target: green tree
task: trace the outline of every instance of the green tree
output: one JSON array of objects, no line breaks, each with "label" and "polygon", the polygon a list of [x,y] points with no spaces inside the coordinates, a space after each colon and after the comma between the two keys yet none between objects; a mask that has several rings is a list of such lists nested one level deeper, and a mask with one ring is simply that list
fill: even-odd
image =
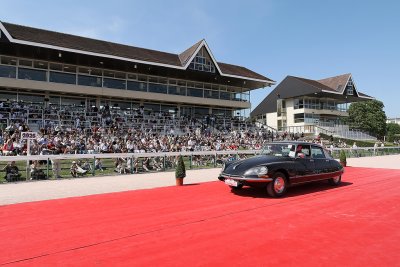
[{"label": "green tree", "polygon": [[349,108],[349,114],[348,121],[349,125],[353,127],[370,133],[380,138],[384,136],[386,132],[386,115],[383,109],[384,105],[381,101],[375,100],[369,100],[360,102],[352,103]]},{"label": "green tree", "polygon": [[387,126],[387,140],[390,142],[392,142],[396,140],[400,140],[400,125],[395,123],[388,123]]}]

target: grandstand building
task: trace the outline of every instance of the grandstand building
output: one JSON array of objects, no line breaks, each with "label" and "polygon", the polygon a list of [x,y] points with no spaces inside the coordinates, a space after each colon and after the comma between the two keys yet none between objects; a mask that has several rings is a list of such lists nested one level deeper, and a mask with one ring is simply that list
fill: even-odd
[{"label": "grandstand building", "polygon": [[351,73],[318,80],[314,80],[291,76],[287,76],[251,113],[251,117],[263,125],[279,131],[285,131],[289,133],[323,133],[335,135],[339,137],[358,139],[374,139],[374,138],[358,131],[350,129],[345,123],[344,118],[348,117],[348,107],[353,102],[364,101],[373,99],[374,98],[358,91],[354,82]]},{"label": "grandstand building", "polygon": [[[91,112],[105,107],[119,116],[123,113],[125,121],[132,122],[139,111],[144,115],[153,113],[168,114],[175,116],[202,117],[207,116],[229,118],[240,115],[246,110],[250,110],[250,90],[271,86],[275,81],[246,68],[216,61],[205,40],[201,40],[180,54],[175,54],[157,51],[46,30],[0,22],[0,101],[2,106],[0,112],[2,122],[7,124],[21,117],[10,113],[9,103],[20,103],[24,106],[29,105],[25,122],[31,127],[38,125],[42,126],[58,120],[63,125],[74,124],[73,114],[85,115],[81,120],[91,125],[91,116],[96,117]],[[63,111],[70,111],[67,115]]]}]

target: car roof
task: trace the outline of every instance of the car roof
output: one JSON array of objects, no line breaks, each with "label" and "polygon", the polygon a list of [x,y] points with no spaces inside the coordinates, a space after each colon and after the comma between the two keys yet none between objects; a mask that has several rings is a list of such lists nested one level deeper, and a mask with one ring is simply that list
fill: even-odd
[{"label": "car roof", "polygon": [[266,144],[285,144],[302,145],[314,145],[319,147],[323,147],[319,144],[311,142],[299,141],[273,141],[275,142],[270,142]]}]

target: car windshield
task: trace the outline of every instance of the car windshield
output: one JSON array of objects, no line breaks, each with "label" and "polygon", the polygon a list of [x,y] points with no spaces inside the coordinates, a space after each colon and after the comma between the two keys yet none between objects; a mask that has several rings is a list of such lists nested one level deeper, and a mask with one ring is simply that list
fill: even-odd
[{"label": "car windshield", "polygon": [[294,157],[295,155],[295,146],[294,144],[276,143],[269,143],[264,146],[262,151],[261,153],[265,155],[270,155],[280,157]]}]

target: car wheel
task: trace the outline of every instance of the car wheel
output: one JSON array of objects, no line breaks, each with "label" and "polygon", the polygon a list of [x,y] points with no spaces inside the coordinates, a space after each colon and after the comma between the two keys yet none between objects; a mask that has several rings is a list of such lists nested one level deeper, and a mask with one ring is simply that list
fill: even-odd
[{"label": "car wheel", "polygon": [[286,191],[287,187],[287,179],[286,177],[283,173],[279,172],[278,172],[274,174],[273,179],[274,180],[267,184],[267,192],[269,196],[274,197],[280,197],[284,195]]},{"label": "car wheel", "polygon": [[243,184],[239,184],[236,186],[231,186],[229,187],[233,190],[239,190],[243,188]]},{"label": "car wheel", "polygon": [[341,183],[341,175],[333,178],[331,178],[327,181],[332,185],[337,186]]}]

